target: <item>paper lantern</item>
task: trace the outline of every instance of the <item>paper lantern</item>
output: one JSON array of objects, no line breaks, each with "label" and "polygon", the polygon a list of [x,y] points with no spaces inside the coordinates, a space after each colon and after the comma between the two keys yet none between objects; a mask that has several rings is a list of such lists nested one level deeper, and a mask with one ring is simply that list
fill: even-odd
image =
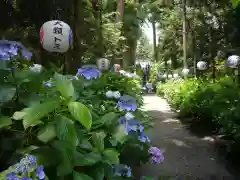
[{"label": "paper lantern", "polygon": [[190,70],[185,68],[185,69],[182,70],[182,74],[184,75],[188,75]]},{"label": "paper lantern", "polygon": [[168,74],[168,78],[171,79],[173,78],[172,74]]},{"label": "paper lantern", "polygon": [[72,44],[72,31],[69,25],[61,21],[56,20],[52,20],[52,21],[45,22],[42,26],[40,30],[40,42],[43,48],[48,51],[50,52],[54,52],[63,53],[68,51]]},{"label": "paper lantern", "polygon": [[180,76],[177,74],[173,74],[173,78],[178,78]]},{"label": "paper lantern", "polygon": [[101,70],[108,70],[109,69],[110,61],[109,60],[104,58],[101,58],[97,60],[97,67]]},{"label": "paper lantern", "polygon": [[117,64],[114,64],[113,68],[114,66],[114,72],[119,72],[121,69],[121,65]]},{"label": "paper lantern", "polygon": [[207,68],[207,62],[203,61],[199,61],[197,64],[197,69],[202,70],[206,70]]},{"label": "paper lantern", "polygon": [[230,68],[237,68],[237,66],[238,66],[240,61],[240,57],[236,55],[231,55],[233,56],[228,57],[227,62],[227,66]]}]

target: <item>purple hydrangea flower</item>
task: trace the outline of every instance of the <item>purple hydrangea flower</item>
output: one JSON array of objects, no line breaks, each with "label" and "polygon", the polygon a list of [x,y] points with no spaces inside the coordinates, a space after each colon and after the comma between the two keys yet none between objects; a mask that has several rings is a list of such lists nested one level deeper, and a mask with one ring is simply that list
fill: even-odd
[{"label": "purple hydrangea flower", "polygon": [[19,177],[15,174],[17,173],[11,172],[6,175],[6,180],[19,180]]},{"label": "purple hydrangea flower", "polygon": [[100,77],[101,73],[99,69],[94,65],[86,65],[82,66],[81,68],[79,68],[77,73],[76,76],[82,76],[88,80],[92,79],[96,79],[96,78]]},{"label": "purple hydrangea flower", "polygon": [[117,104],[121,111],[122,110],[131,111],[135,111],[137,108],[136,100],[132,97],[128,95],[123,95],[125,96],[121,96],[118,100],[118,103]]},{"label": "purple hydrangea flower", "polygon": [[151,156],[151,159],[150,160],[152,164],[157,164],[161,163],[164,159],[163,153],[161,152],[159,148],[155,147],[150,147],[148,151],[148,152]]},{"label": "purple hydrangea flower", "polygon": [[41,165],[37,167],[36,170],[36,176],[41,180],[43,180],[45,178],[45,174],[43,165]]},{"label": "purple hydrangea flower", "polygon": [[9,60],[14,57],[17,56],[19,51],[20,51],[22,56],[26,59],[31,59],[32,55],[32,53],[25,47],[19,42],[13,41],[4,40],[0,40],[0,60]]}]

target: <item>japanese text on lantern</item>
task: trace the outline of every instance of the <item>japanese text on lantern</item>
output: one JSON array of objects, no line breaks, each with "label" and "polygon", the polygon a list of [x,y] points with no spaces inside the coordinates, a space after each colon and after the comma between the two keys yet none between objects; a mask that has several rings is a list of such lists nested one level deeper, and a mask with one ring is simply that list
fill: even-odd
[{"label": "japanese text on lantern", "polygon": [[60,44],[62,40],[60,36],[63,36],[63,24],[62,26],[61,21],[56,21],[58,22],[55,22],[53,29],[53,34],[55,34],[54,39],[54,48],[56,49],[60,49],[61,44]]}]

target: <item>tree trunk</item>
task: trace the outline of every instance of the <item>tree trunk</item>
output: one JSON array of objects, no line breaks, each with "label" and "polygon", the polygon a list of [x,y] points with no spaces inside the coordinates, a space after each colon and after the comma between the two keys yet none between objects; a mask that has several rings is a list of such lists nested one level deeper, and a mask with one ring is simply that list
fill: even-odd
[{"label": "tree trunk", "polygon": [[188,67],[187,60],[187,39],[186,24],[187,19],[186,14],[187,16],[186,11],[186,0],[182,0],[183,12],[183,33],[182,31],[183,35],[183,64],[185,69],[189,68]]},{"label": "tree trunk", "polygon": [[118,0],[117,10],[116,21],[117,22],[122,22],[123,21],[124,7],[124,0]]},{"label": "tree trunk", "polygon": [[157,62],[158,60],[157,44],[156,37],[157,39],[156,30],[156,22],[154,17],[152,21],[151,24],[152,22],[152,26],[153,32],[152,30],[153,34],[153,43],[154,57],[154,61]]}]

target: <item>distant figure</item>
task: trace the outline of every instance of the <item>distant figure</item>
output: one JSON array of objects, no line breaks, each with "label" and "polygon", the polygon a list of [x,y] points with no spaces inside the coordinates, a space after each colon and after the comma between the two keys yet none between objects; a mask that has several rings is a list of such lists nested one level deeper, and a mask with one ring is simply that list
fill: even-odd
[{"label": "distant figure", "polygon": [[153,86],[151,82],[147,82],[146,85],[146,86],[148,93],[152,93],[153,89]]}]

